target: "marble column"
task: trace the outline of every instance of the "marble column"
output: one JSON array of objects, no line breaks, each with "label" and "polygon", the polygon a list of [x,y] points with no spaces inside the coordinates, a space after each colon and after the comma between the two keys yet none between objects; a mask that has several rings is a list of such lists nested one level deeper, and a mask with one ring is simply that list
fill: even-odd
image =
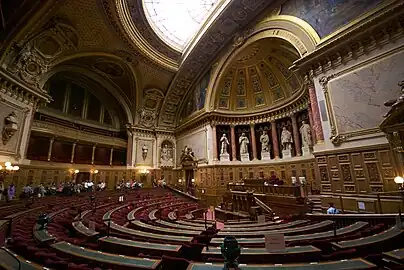
[{"label": "marble column", "polygon": [[132,155],[133,157],[133,139],[132,132],[128,130],[127,131],[128,138],[127,145],[127,166],[133,166]]},{"label": "marble column", "polygon": [[212,124],[212,136],[213,152],[213,160],[216,161],[218,160],[218,156],[217,141],[217,134],[216,125],[214,124]]},{"label": "marble column", "polygon": [[113,162],[113,154],[114,150],[113,146],[110,150],[110,156],[109,165],[112,166]]},{"label": "marble column", "polygon": [[74,142],[72,147],[71,158],[71,159],[70,163],[74,163],[75,150],[76,146],[76,142]]},{"label": "marble column", "polygon": [[291,114],[292,125],[293,133],[293,137],[295,149],[295,152],[297,156],[301,156],[302,155],[301,150],[300,140],[299,135],[299,129],[296,117],[297,116],[293,114],[292,116]]},{"label": "marble column", "polygon": [[232,161],[236,161],[237,159],[236,141],[235,130],[235,125],[230,125],[231,136],[230,140],[231,138],[231,145],[232,157]]},{"label": "marble column", "polygon": [[257,158],[257,148],[256,143],[255,128],[255,124],[250,124],[250,131],[252,147],[253,156],[253,160],[256,160]]},{"label": "marble column", "polygon": [[[314,123],[313,120],[312,110],[310,104],[309,105],[307,110],[308,112],[309,124],[312,130],[313,130]],[[311,135],[313,143],[316,144],[316,139],[315,132],[311,132]]]},{"label": "marble column", "polygon": [[54,138],[51,138],[50,140],[47,159],[49,161],[51,161],[52,147],[53,149]]},{"label": "marble column", "polygon": [[313,129],[316,136],[316,139],[317,143],[320,142],[324,141],[324,137],[323,132],[318,103],[316,93],[315,87],[312,81],[308,85],[309,97],[312,111],[313,123]]},{"label": "marble column", "polygon": [[271,122],[272,141],[272,146],[274,150],[274,153],[275,159],[279,159],[280,155],[279,154],[279,147],[277,131],[276,122]]},{"label": "marble column", "polygon": [[91,164],[94,165],[95,154],[96,146],[95,144],[92,149],[92,153]]}]

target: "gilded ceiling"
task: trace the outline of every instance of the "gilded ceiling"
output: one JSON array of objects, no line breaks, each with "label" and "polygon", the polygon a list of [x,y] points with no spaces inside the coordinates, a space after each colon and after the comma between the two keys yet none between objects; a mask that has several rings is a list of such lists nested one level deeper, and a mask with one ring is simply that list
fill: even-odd
[{"label": "gilded ceiling", "polygon": [[217,86],[216,92],[215,107],[216,111],[230,111],[242,114],[271,109],[287,102],[302,89],[302,81],[295,75],[289,69],[293,62],[298,59],[298,52],[285,42],[277,39],[269,38],[252,43],[232,58],[227,65]]}]

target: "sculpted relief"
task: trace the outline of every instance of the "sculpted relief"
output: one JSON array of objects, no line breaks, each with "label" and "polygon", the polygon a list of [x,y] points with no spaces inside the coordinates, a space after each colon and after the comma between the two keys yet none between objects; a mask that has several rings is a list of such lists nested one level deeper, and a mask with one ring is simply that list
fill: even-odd
[{"label": "sculpted relief", "polygon": [[13,110],[8,116],[4,118],[4,124],[2,132],[2,139],[3,145],[6,145],[9,141],[19,129],[19,125],[16,113]]},{"label": "sculpted relief", "polygon": [[173,163],[174,157],[174,151],[173,144],[169,141],[165,140],[167,141],[162,142],[160,152],[160,166],[163,167],[173,167],[174,165],[174,161]]}]

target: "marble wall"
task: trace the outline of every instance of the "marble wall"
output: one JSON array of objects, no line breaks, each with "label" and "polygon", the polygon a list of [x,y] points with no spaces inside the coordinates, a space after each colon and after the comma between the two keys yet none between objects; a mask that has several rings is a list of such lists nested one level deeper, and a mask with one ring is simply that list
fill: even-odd
[{"label": "marble wall", "polygon": [[183,149],[184,151],[185,146],[191,147],[194,153],[194,154],[197,159],[208,159],[207,134],[208,133],[206,127],[202,127],[182,135],[178,137],[177,138],[177,147],[176,151],[177,155],[176,154],[177,160],[177,165],[180,164],[180,159],[182,152]]},{"label": "marble wall", "polygon": [[336,125],[338,133],[343,133],[373,128],[378,127],[383,120],[383,116],[389,109],[382,104],[386,101],[397,98],[400,94],[400,88],[397,84],[404,79],[404,70],[401,65],[404,61],[404,50],[395,54],[383,58],[363,67],[357,68],[357,70],[354,66],[353,70],[346,73],[342,72],[334,79],[329,82],[328,88],[336,121]]},{"label": "marble wall", "polygon": [[316,30],[320,37],[324,37],[334,32],[365,13],[376,7],[384,1],[380,0],[358,0],[354,1],[342,0],[288,0],[282,7],[281,15],[291,15],[300,18],[308,23]]}]

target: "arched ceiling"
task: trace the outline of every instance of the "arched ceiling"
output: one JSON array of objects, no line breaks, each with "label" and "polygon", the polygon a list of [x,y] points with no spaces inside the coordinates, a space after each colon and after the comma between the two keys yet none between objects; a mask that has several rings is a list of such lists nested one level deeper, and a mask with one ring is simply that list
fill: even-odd
[{"label": "arched ceiling", "polygon": [[237,113],[243,114],[271,109],[284,104],[292,99],[302,88],[302,80],[294,74],[289,69],[293,62],[299,58],[298,53],[291,45],[284,41],[274,38],[267,38],[253,43],[245,48],[231,59],[227,64],[218,83],[216,83],[215,90],[215,98],[213,107],[218,111]]}]

